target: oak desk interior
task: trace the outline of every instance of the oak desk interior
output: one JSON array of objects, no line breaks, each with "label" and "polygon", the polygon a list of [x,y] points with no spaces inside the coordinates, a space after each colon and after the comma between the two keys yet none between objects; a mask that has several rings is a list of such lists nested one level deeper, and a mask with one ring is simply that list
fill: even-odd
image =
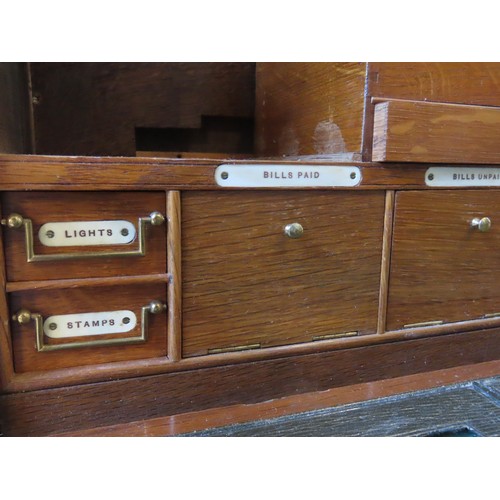
[{"label": "oak desk interior", "polygon": [[[6,155],[0,157],[2,238],[1,336],[2,432],[7,435],[42,435],[77,431],[233,405],[259,403],[286,396],[316,392],[495,361],[500,358],[500,319],[497,252],[500,236],[495,223],[500,217],[499,191],[491,187],[432,187],[426,178],[432,165],[317,161],[172,160],[157,158],[109,158]],[[220,164],[266,166],[281,171],[297,172],[320,167],[358,167],[361,179],[351,187],[298,187],[224,188],[215,181]],[[85,238],[95,238],[100,226],[80,226],[90,221],[127,223],[123,236],[136,231],[134,240],[85,245]],[[68,237],[83,239],[81,246],[50,245],[59,222]],[[56,336],[66,320],[65,333]]]}]

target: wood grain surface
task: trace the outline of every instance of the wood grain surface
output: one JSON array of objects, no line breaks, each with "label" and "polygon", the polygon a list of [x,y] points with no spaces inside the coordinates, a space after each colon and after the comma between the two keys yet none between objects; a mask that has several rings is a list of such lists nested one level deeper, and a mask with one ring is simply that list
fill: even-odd
[{"label": "wood grain surface", "polygon": [[[6,279],[5,260],[3,243],[3,239],[0,237],[0,286],[1,290],[0,297],[0,381],[0,392],[6,390],[14,375],[14,371],[12,351],[12,340],[9,327],[10,319],[9,309],[6,292]],[[0,205],[0,218],[3,217]]]},{"label": "wood grain surface", "polygon": [[500,108],[431,103],[411,101],[389,101],[375,105],[373,148],[372,161],[403,162],[496,164],[500,163],[500,150],[498,146],[498,140],[500,136]]},{"label": "wood grain surface", "polygon": [[466,104],[500,106],[500,63],[495,62],[372,62],[368,64],[368,94],[373,97]]},{"label": "wood grain surface", "polygon": [[[499,227],[494,223],[500,219],[499,193],[495,191],[469,191],[465,192],[445,190],[429,192],[399,192],[396,197],[395,217],[388,305],[387,329],[396,329],[408,324],[430,321],[453,322],[482,317],[487,314],[500,313],[500,291],[498,285],[499,274],[497,260],[500,237]],[[491,231],[484,233],[470,227],[472,218],[489,216],[492,221]]]},{"label": "wood grain surface", "polygon": [[[144,285],[126,286],[74,289],[50,290],[50,292],[34,290],[10,294],[9,299],[12,315],[21,309],[27,309],[31,312],[41,314],[44,319],[53,315],[76,314],[107,311],[130,310],[137,316],[137,326],[130,333],[79,337],[71,339],[50,339],[45,336],[44,343],[51,345],[103,339],[104,338],[123,338],[139,336],[141,331],[141,308],[147,305],[153,300],[159,300],[166,304],[166,284]],[[152,358],[166,355],[167,345],[167,322],[165,312],[157,315],[149,315],[148,339],[146,343],[134,345],[91,347],[37,353],[35,346],[35,326],[34,321],[21,326],[12,320],[11,324],[15,373],[34,372],[44,370],[56,370],[62,368],[127,360]]]},{"label": "wood grain surface", "polygon": [[301,394],[404,376],[500,359],[500,329],[494,329],[351,349],[249,363],[225,366],[103,383],[0,396],[0,417],[4,434],[8,436],[42,435],[80,430],[232,405],[258,403],[293,394]]},{"label": "wood grain surface", "polygon": [[[248,345],[264,347],[313,341],[315,337],[356,332],[361,335],[376,332],[384,212],[384,196],[383,192],[361,193],[330,193],[317,191],[313,195],[298,191],[293,193],[271,192],[184,193],[182,198],[183,298],[183,356],[203,355],[213,349],[235,348]],[[298,239],[290,239],[282,233],[285,225],[296,222],[304,227],[304,236]]]},{"label": "wood grain surface", "polygon": [[[5,214],[17,213],[32,220],[33,228],[35,254],[63,254],[94,251],[98,252],[131,250],[138,247],[138,239],[127,245],[109,245],[70,247],[47,247],[41,244],[38,238],[39,227],[48,222],[114,220],[126,220],[132,223],[138,232],[138,217],[147,217],[152,211],[159,211],[165,215],[166,199],[165,193],[140,193],[136,192],[110,193],[63,193],[44,192],[40,193],[3,193],[2,198],[2,209]],[[8,281],[26,281],[133,275],[157,274],[166,272],[166,235],[168,223],[160,226],[146,225],[146,255],[137,257],[116,257],[84,259],[78,259],[61,262],[57,261],[27,263],[26,258],[24,229],[2,229],[5,245],[7,276]]]},{"label": "wood grain surface", "polygon": [[[90,437],[119,436],[171,436],[252,421],[260,421],[303,412],[309,412],[342,405],[349,405],[346,409],[352,408],[353,403],[382,398],[388,398],[411,392],[441,387],[445,390],[452,384],[498,375],[500,367],[499,360],[478,364],[433,371],[423,374],[412,375],[330,389],[323,391],[291,395],[251,405],[235,405],[181,414],[142,420],[61,434],[54,435]],[[498,378],[482,380],[471,385],[493,392],[495,388],[488,382]]]},{"label": "wood grain surface", "polygon": [[178,361],[182,358],[182,281],[181,218],[181,194],[177,191],[170,191],[167,196],[168,230],[168,237],[167,241],[168,251],[167,259],[169,276],[168,297],[168,356],[171,361]]},{"label": "wood grain surface", "polygon": [[477,436],[500,436],[500,410],[499,406],[476,390],[472,384],[459,385],[362,403],[290,415],[193,433],[185,436],[210,437],[248,436],[257,437],[349,437],[430,436],[442,433],[465,432]]},{"label": "wood grain surface", "polygon": [[392,249],[392,238],[394,214],[395,195],[394,191],[386,191],[384,224],[383,243],[381,261],[380,292],[379,290],[379,306],[377,320],[377,333],[381,334],[385,332],[386,328],[387,304],[390,272],[390,260]]},{"label": "wood grain surface", "polygon": [[[106,63],[30,63],[33,94],[36,100],[33,106],[37,154],[66,155],[113,155],[136,156],[136,129],[156,129],[168,138],[177,130],[200,130],[203,117],[245,118],[252,120],[254,111],[255,64],[223,62],[213,63],[128,63],[124,62]],[[225,138],[227,148],[238,146],[245,138],[228,130],[213,146],[222,146]],[[182,151],[180,144],[172,151]]]},{"label": "wood grain surface", "polygon": [[257,155],[296,155],[350,153],[362,153],[362,128],[364,113],[364,96],[366,63],[258,63],[256,73],[256,146],[255,151]]},{"label": "wood grain surface", "polygon": [[0,68],[0,153],[32,153],[31,131],[30,100],[28,86],[28,77],[26,63],[8,63],[2,62]]},{"label": "wood grain surface", "polygon": [[[215,182],[215,169],[227,160],[205,159],[195,159],[127,158],[63,157],[54,157],[31,155],[0,155],[0,171],[3,191],[43,190],[60,191],[113,191],[204,190],[224,190]],[[359,186],[352,188],[344,188],[332,187],[331,190],[395,189],[431,189],[426,186],[424,173],[431,165],[413,164],[409,163],[387,164],[368,162],[361,163],[354,162],[362,171],[362,181]],[[298,168],[302,168],[305,162],[295,157],[291,162],[273,159],[251,160],[232,160],[230,164],[273,164],[294,165]],[[345,161],[332,160],[317,156],[310,162],[315,165],[345,165]],[[312,190],[317,188],[304,188]]]}]

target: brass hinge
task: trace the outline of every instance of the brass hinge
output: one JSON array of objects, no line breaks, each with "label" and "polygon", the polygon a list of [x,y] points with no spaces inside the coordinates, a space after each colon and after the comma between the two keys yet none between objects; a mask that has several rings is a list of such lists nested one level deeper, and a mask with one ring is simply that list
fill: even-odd
[{"label": "brass hinge", "polygon": [[442,320],[439,320],[435,321],[431,321],[404,325],[403,328],[415,328],[424,327],[435,326],[443,324],[445,322]]},{"label": "brass hinge", "polygon": [[243,345],[239,346],[220,348],[216,348],[210,349],[208,350],[208,354],[215,354],[233,352],[237,352],[247,350],[255,349],[259,349],[261,346],[260,342],[257,344]]},{"label": "brass hinge", "polygon": [[314,341],[319,341],[332,339],[339,338],[356,336],[358,335],[358,331],[352,331],[350,332],[336,333],[318,336],[313,336],[312,339]]}]

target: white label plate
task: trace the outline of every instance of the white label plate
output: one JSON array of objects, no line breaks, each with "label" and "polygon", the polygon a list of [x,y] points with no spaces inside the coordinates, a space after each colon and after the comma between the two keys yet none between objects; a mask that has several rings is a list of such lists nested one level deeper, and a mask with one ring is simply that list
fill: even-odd
[{"label": "white label plate", "polygon": [[107,245],[122,245],[130,243],[136,238],[136,231],[135,227],[131,222],[122,220],[106,221],[55,222],[43,224],[40,229],[38,235],[40,241],[44,246],[52,247],[86,246]]},{"label": "white label plate", "polygon": [[137,321],[136,315],[131,311],[125,310],[114,311],[50,316],[44,322],[43,328],[46,336],[55,339],[107,334],[124,333],[131,331],[136,327]]},{"label": "white label plate", "polygon": [[215,172],[215,180],[218,185],[224,187],[246,187],[269,188],[304,187],[355,187],[361,182],[361,171],[358,167],[348,166],[290,165],[274,165],[241,164],[237,165],[219,165]]},{"label": "white label plate", "polygon": [[425,178],[426,185],[430,187],[491,187],[500,186],[500,168],[488,167],[431,167],[426,171]]}]

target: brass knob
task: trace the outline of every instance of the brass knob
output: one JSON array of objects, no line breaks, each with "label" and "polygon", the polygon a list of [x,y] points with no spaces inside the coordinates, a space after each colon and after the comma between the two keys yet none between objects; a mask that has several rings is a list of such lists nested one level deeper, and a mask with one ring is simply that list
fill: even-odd
[{"label": "brass knob", "polygon": [[471,227],[476,228],[481,232],[488,232],[491,228],[491,221],[488,217],[484,217],[480,219],[478,218],[474,218],[471,222]]},{"label": "brass knob", "polygon": [[16,313],[13,317],[12,319],[22,325],[23,324],[27,324],[31,321],[32,317],[31,312],[25,309],[22,309]]},{"label": "brass knob", "polygon": [[22,216],[18,214],[11,214],[7,219],[3,219],[1,220],[1,224],[7,226],[8,228],[15,229],[21,228],[23,226],[24,220]]},{"label": "brass knob", "polygon": [[165,304],[159,301],[155,300],[151,301],[148,307],[151,314],[158,314],[165,310],[166,308]]},{"label": "brass knob", "polygon": [[160,225],[164,223],[165,221],[165,217],[159,212],[155,211],[150,214],[151,224],[154,225]]},{"label": "brass knob", "polygon": [[296,239],[302,237],[304,230],[301,224],[297,223],[289,223],[291,224],[287,224],[284,228],[284,234],[288,237],[294,239]]}]

